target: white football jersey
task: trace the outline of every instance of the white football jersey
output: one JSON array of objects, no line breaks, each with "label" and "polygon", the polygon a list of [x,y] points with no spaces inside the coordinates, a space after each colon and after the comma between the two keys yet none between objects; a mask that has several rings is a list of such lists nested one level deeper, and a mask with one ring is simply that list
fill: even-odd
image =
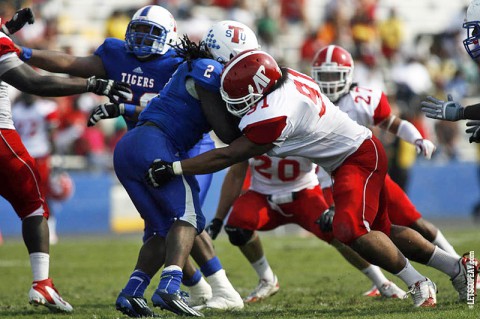
[{"label": "white football jersey", "polygon": [[299,156],[307,158],[330,172],[342,164],[347,157],[356,151],[363,142],[372,136],[371,130],[358,124],[351,119],[328,99],[325,95],[321,94],[318,86],[313,79],[305,75],[289,69],[288,79],[282,86],[269,94],[252,108],[241,120],[239,127],[248,139],[256,143],[261,144],[272,143],[276,145],[273,149],[269,151],[267,155],[280,157],[293,156]]},{"label": "white football jersey", "polygon": [[345,95],[340,98],[335,104],[343,111],[347,113],[349,117],[361,125],[367,126],[368,127],[376,125],[386,119],[391,113],[391,108],[385,96],[381,90],[364,88],[364,87],[355,86]]},{"label": "white football jersey", "polygon": [[266,155],[262,155],[249,159],[249,164],[251,175],[251,182],[250,189],[259,193],[264,194],[273,195],[299,191],[303,189],[315,187],[318,183],[315,171],[317,165],[313,164],[310,160],[301,157],[291,156],[285,158],[271,157]]},{"label": "white football jersey", "polygon": [[[17,54],[13,51],[14,45],[10,38],[4,34],[0,32],[0,76],[11,69],[16,67],[24,63],[18,58]],[[12,118],[11,109],[11,102],[8,96],[8,84],[0,80],[0,129],[15,129]]]},{"label": "white football jersey", "polygon": [[12,109],[12,113],[15,126],[25,146],[32,157],[37,158],[46,156],[50,154],[52,150],[49,134],[50,127],[58,122],[57,104],[53,101],[42,99],[34,101],[32,105],[28,106],[23,102],[16,103]]},{"label": "white football jersey", "polygon": [[[391,107],[382,91],[377,89],[372,89],[356,86],[338,100],[336,104],[342,111],[346,112],[351,119],[364,126],[370,127],[378,124],[390,116],[391,112]],[[330,187],[332,184],[332,180],[329,174],[321,168],[318,169],[317,175],[322,188]]]}]

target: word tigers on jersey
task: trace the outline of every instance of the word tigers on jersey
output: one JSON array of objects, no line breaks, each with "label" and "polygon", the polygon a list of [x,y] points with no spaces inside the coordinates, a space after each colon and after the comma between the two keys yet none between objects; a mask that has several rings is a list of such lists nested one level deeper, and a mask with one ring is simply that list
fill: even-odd
[{"label": "word tigers on jersey", "polygon": [[126,73],[122,73],[122,82],[125,82],[131,85],[142,86],[140,87],[153,88],[154,86],[154,80],[155,79],[142,76],[140,76],[133,74]]}]

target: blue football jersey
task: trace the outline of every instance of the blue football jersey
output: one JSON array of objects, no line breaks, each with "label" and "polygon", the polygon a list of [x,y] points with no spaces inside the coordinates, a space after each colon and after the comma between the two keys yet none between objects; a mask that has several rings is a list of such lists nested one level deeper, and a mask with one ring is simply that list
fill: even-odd
[{"label": "blue football jersey", "polygon": [[197,59],[190,63],[185,62],[180,65],[159,95],[150,101],[146,108],[140,115],[138,125],[141,125],[147,121],[155,123],[167,136],[171,138],[179,149],[183,151],[188,151],[201,139],[203,134],[210,131],[211,127],[205,117],[201,107],[200,101],[189,94],[186,88],[186,82],[188,78],[192,78],[197,84],[210,91],[219,93],[220,83],[220,77],[223,65],[216,61],[211,59]]},{"label": "blue football jersey", "polygon": [[[175,52],[172,48],[165,54],[154,59],[146,61],[139,61],[134,54],[126,52],[125,41],[113,38],[107,38],[102,45],[98,47],[94,54],[100,57],[103,63],[108,78],[118,81],[130,83],[133,94],[133,98],[129,101],[120,101],[132,104],[146,106],[147,102],[157,95],[162,89],[175,71],[178,64],[184,60],[175,56]],[[129,130],[137,124],[125,118]]]}]

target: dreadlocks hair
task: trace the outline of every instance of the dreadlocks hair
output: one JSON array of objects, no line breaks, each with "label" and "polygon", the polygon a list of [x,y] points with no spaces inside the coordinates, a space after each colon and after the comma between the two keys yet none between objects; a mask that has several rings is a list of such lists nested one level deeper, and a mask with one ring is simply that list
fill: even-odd
[{"label": "dreadlocks hair", "polygon": [[204,41],[200,41],[199,43],[194,42],[189,39],[188,35],[184,34],[182,39],[180,39],[180,43],[176,44],[174,48],[176,52],[176,56],[181,58],[188,63],[189,70],[191,71],[192,67],[191,66],[192,61],[196,59],[204,58],[213,59],[212,54],[208,50]]}]

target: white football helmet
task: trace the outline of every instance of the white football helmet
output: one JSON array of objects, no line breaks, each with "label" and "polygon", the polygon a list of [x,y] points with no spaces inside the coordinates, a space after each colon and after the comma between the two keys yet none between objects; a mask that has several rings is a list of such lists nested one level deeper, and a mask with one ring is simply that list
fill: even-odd
[{"label": "white football helmet", "polygon": [[139,9],[133,16],[127,28],[125,38],[127,51],[134,53],[137,57],[144,58],[153,54],[157,54],[161,55],[166,53],[170,47],[176,44],[178,38],[177,31],[176,22],[172,14],[167,10],[160,6],[154,5],[150,5]]},{"label": "white football helmet", "polygon": [[50,175],[49,182],[49,197],[54,199],[58,201],[63,201],[67,200],[73,196],[74,190],[74,183],[71,177],[67,172],[63,171],[64,172],[53,173]]},{"label": "white football helmet", "polygon": [[341,47],[334,45],[330,45],[319,50],[314,57],[312,64],[312,77],[319,86],[322,93],[326,95],[332,102],[336,102],[337,100],[348,92],[353,81],[354,62],[349,52]]},{"label": "white football helmet", "polygon": [[246,50],[258,49],[260,48],[255,33],[247,26],[239,22],[228,20],[224,20],[214,24],[203,38],[202,40],[214,58],[216,60],[222,63],[227,63],[232,58],[239,53]]},{"label": "white football helmet", "polygon": [[470,4],[467,9],[465,22],[463,25],[467,32],[467,36],[463,43],[466,50],[472,59],[477,59],[480,55],[480,47],[479,43],[480,37],[480,0],[473,0]]}]

